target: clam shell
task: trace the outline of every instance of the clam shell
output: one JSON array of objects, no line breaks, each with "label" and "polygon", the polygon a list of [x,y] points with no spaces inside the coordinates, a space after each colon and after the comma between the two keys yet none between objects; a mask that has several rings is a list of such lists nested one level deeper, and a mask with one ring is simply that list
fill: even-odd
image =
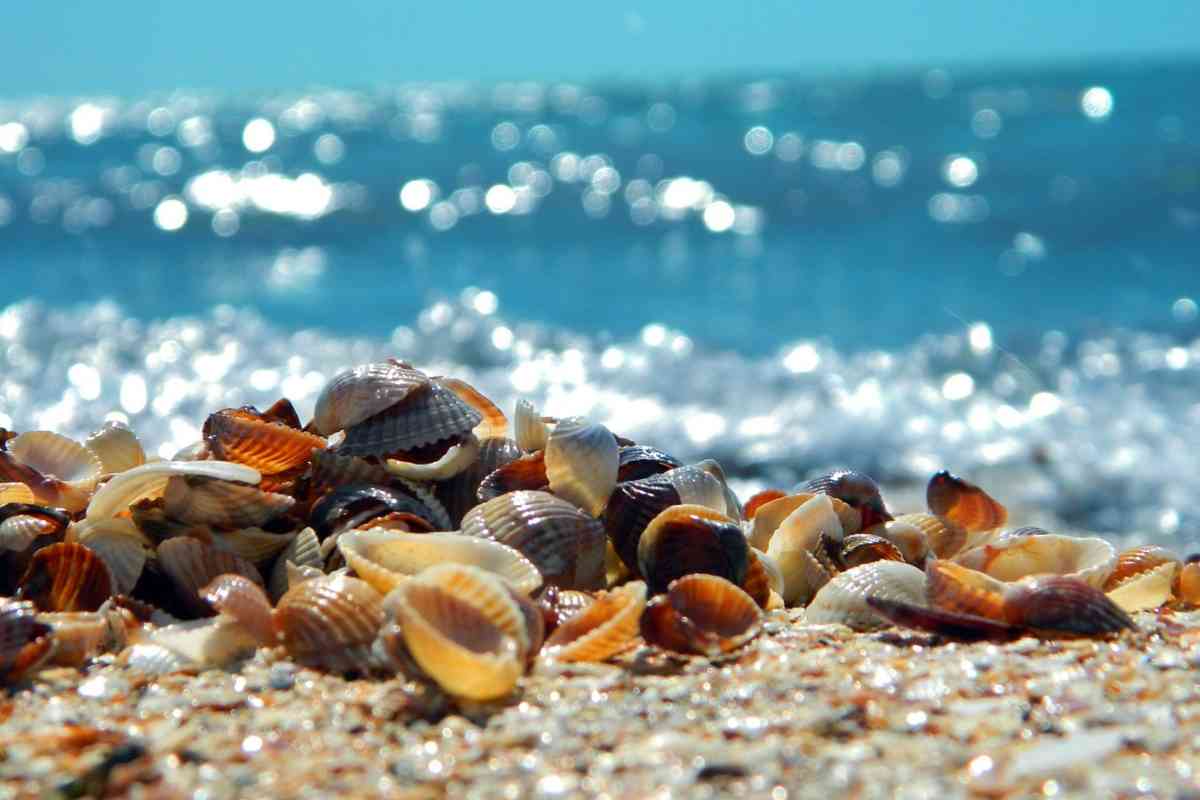
[{"label": "clam shell", "polygon": [[367,650],[384,623],[382,596],[363,581],[342,575],[322,577],[300,583],[289,590],[280,600],[275,612],[275,625],[289,654],[303,663],[340,671],[359,671],[367,667]]},{"label": "clam shell", "polygon": [[629,646],[638,634],[640,617],[646,605],[646,584],[640,581],[635,581],[609,591],[598,593],[592,603],[560,624],[547,639],[542,653],[549,659],[569,662],[605,660]]},{"label": "clam shell", "polygon": [[[770,537],[766,551],[778,564],[784,578],[784,591],[780,594],[789,606],[807,603],[828,577],[828,571],[813,556],[823,539],[840,545],[844,538],[842,524],[835,512],[834,502],[828,495],[817,494],[798,506],[784,519]],[[756,521],[769,514],[765,505],[755,517]]]},{"label": "clam shell", "polygon": [[877,614],[867,603],[867,597],[877,597],[921,605],[925,598],[925,576],[920,569],[899,561],[874,561],[848,570],[834,577],[817,592],[806,612],[806,620],[811,623],[823,624],[840,623],[857,630],[873,630],[889,626],[889,622]]},{"label": "clam shell", "polygon": [[522,674],[531,643],[526,615],[500,579],[480,569],[464,565],[442,565],[428,570],[406,582],[388,598],[389,608],[393,609],[400,624],[407,648],[419,666],[449,694],[475,700],[495,699],[511,692]]},{"label": "clam shell", "polygon": [[17,482],[9,482],[7,483],[0,483],[0,506],[11,503],[36,504],[36,499],[34,493],[26,484]]},{"label": "clam shell", "polygon": [[325,386],[317,400],[311,426],[318,434],[326,436],[351,427],[405,400],[415,392],[429,385],[429,380],[424,374],[395,359],[388,361],[362,365],[338,374]]},{"label": "clam shell", "polygon": [[163,571],[169,576],[176,591],[183,602],[193,613],[206,616],[209,612],[208,606],[199,598],[199,590],[220,575],[228,573],[242,575],[261,585],[262,577],[254,566],[243,558],[190,537],[178,537],[161,542],[157,551],[158,561]]},{"label": "clam shell", "polygon": [[1076,577],[1059,575],[1051,575],[1028,578],[1009,586],[1006,596],[1006,617],[1009,622],[1037,633],[1089,636],[1113,634],[1136,627],[1128,615],[1096,587]]},{"label": "clam shell", "polygon": [[604,426],[587,422],[579,417],[561,420],[549,436],[545,451],[546,472],[551,492],[597,517],[601,514],[616,483],[619,463],[619,449],[613,436]]},{"label": "clam shell", "polygon": [[118,594],[130,594],[140,578],[149,554],[153,549],[152,544],[129,518],[106,518],[102,517],[95,520],[84,520],[73,525],[69,537],[95,553],[107,564],[113,579],[113,593]]},{"label": "clam shell", "polygon": [[151,498],[161,495],[169,478],[176,476],[199,476],[226,481],[257,484],[262,476],[257,470],[242,465],[219,461],[166,461],[142,465],[116,475],[95,493],[87,507],[87,516],[91,518],[116,516],[128,510],[131,505],[144,498]]},{"label": "clam shell", "polygon": [[140,442],[130,428],[122,423],[110,421],[89,436],[83,445],[101,462],[102,474],[116,474],[144,464],[147,458]]},{"label": "clam shell", "polygon": [[241,409],[226,409],[210,414],[204,425],[203,432],[205,443],[215,459],[244,464],[259,470],[264,476],[289,472],[301,468],[310,461],[313,451],[322,449],[327,445],[323,438],[278,422],[266,421],[260,416]]},{"label": "clam shell", "polygon": [[1046,574],[1069,575],[1081,578],[1093,586],[1102,587],[1116,566],[1117,556],[1115,549],[1105,540],[1094,537],[1080,538],[1051,534],[1032,536],[1002,537],[989,544],[960,553],[953,559],[956,563],[985,573],[999,580],[1011,582],[1030,575]]},{"label": "clam shell", "polygon": [[[861,514],[843,501],[828,495],[820,495],[816,493],[798,493],[766,501],[758,506],[751,523],[749,538],[753,546],[764,551],[768,549],[771,538],[785,520],[799,508],[818,496],[828,496],[832,507],[840,523],[843,534],[856,532],[861,526]],[[838,537],[839,542],[845,537]]]},{"label": "clam shell", "polygon": [[479,450],[479,441],[468,432],[463,439],[450,447],[439,459],[430,463],[418,463],[390,458],[386,460],[385,467],[390,474],[399,478],[414,481],[438,481],[448,479],[469,468],[477,458]]},{"label": "clam shell", "polygon": [[[443,503],[448,515],[446,529],[457,528],[464,514],[480,502],[478,493],[481,482],[498,469],[521,457],[521,450],[513,440],[504,438],[480,439],[480,447],[476,462],[450,479],[437,485],[437,496]],[[543,488],[546,484],[543,467],[542,481],[536,486],[519,488]]]},{"label": "clam shell", "polygon": [[113,578],[104,561],[89,549],[77,543],[58,543],[43,548],[35,553],[18,585],[21,597],[30,600],[42,611],[96,611],[113,593]]},{"label": "clam shell", "polygon": [[270,603],[261,587],[242,575],[224,574],[216,578],[200,590],[200,597],[217,611],[237,621],[260,643],[268,646],[276,643],[278,639]]},{"label": "clam shell", "polygon": [[510,492],[521,490],[541,490],[549,486],[545,463],[545,454],[543,450],[513,460],[496,468],[482,479],[477,490],[477,499],[482,503]]},{"label": "clam shell", "polygon": [[341,487],[327,494],[313,506],[308,515],[308,520],[321,539],[346,530],[361,527],[377,518],[393,512],[410,513],[432,522],[438,514],[410,489],[366,484],[354,484]]},{"label": "clam shell", "polygon": [[502,577],[522,593],[531,594],[541,586],[542,578],[535,566],[517,550],[496,541],[454,533],[416,534],[377,529],[347,532],[338,538],[337,545],[348,565],[360,577],[385,595],[409,578],[436,564],[449,563],[470,565]]},{"label": "clam shell", "polygon": [[254,527],[287,513],[296,503],[290,496],[262,491],[254,486],[199,476],[170,477],[163,492],[164,510],[167,516],[177,521],[193,525],[204,525],[225,530]]},{"label": "clam shell", "polygon": [[800,492],[827,494],[844,502],[861,513],[861,523],[853,529],[846,529],[847,534],[854,533],[864,527],[871,527],[876,524],[892,519],[883,502],[878,485],[873,479],[863,473],[852,470],[836,470],[808,481],[799,488]]},{"label": "clam shell", "polygon": [[745,579],[749,561],[749,547],[740,526],[726,515],[703,506],[693,505],[678,505],[667,508],[652,520],[641,537],[638,546],[638,561],[641,574],[646,578],[651,594],[664,592],[672,581],[691,573],[713,574],[739,584]]},{"label": "clam shell", "polygon": [[939,558],[951,558],[960,552],[966,546],[968,534],[965,529],[946,518],[927,513],[903,514],[885,525],[886,536],[894,541],[900,536],[912,536],[908,528],[914,528],[923,534],[927,550]]},{"label": "clam shell", "polygon": [[713,575],[692,574],[673,581],[666,594],[655,597],[647,605],[640,619],[640,632],[647,643],[678,652],[700,654],[711,658],[737,649],[755,637],[761,629],[762,615],[759,605],[745,592],[725,579]]},{"label": "clam shell", "polygon": [[438,379],[433,379],[427,388],[412,393],[404,402],[390,407],[348,428],[345,439],[336,447],[344,455],[366,456],[383,456],[469,435],[474,427],[482,421],[482,415],[464,402]]},{"label": "clam shell", "polygon": [[529,559],[542,575],[545,582],[562,588],[592,590],[605,586],[605,535],[600,523],[570,503],[544,492],[532,491],[517,491],[496,498],[474,508],[464,516],[461,528],[462,534],[498,541],[515,549]]},{"label": "clam shell", "polygon": [[522,398],[517,400],[513,422],[513,437],[521,449],[528,452],[543,450],[547,443],[550,432],[549,426],[545,422],[530,401]]},{"label": "clam shell", "polygon": [[679,460],[655,448],[641,445],[628,445],[620,448],[617,481],[624,482],[636,480],[667,472],[684,465]]},{"label": "clam shell", "polygon": [[334,489],[357,484],[369,484],[380,485],[387,484],[392,477],[382,465],[370,462],[360,457],[343,455],[334,450],[314,450],[311,459],[311,476],[310,489],[316,495],[323,495]]},{"label": "clam shell", "polygon": [[843,543],[841,554],[842,565],[847,569],[867,563],[882,560],[907,561],[900,549],[888,539],[878,536],[867,534],[854,534],[846,537]]},{"label": "clam shell", "polygon": [[943,470],[932,477],[927,487],[926,497],[929,510],[936,515],[945,517],[968,532],[992,530],[1001,527],[1008,517],[1005,507],[992,498],[981,488]]},{"label": "clam shell", "polygon": [[1180,571],[1181,565],[1180,561],[1166,561],[1129,576],[1112,588],[1106,588],[1106,594],[1118,607],[1127,612],[1156,609],[1170,601],[1172,597],[1172,587]]},{"label": "clam shell", "polygon": [[454,392],[457,397],[478,412],[482,418],[472,431],[476,437],[482,441],[494,438],[505,438],[508,434],[508,421],[506,415],[493,402],[474,387],[464,381],[454,378],[442,377],[437,379],[444,387]]}]

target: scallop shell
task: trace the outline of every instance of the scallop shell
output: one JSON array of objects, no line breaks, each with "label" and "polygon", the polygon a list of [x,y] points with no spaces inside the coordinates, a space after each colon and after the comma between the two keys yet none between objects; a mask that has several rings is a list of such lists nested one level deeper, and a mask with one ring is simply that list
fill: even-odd
[{"label": "scallop shell", "polygon": [[228,530],[259,526],[288,512],[296,503],[290,496],[262,491],[254,486],[199,476],[176,476],[168,479],[163,496],[165,514],[172,519],[184,523]]},{"label": "scallop shell", "polygon": [[878,597],[921,605],[925,598],[925,576],[920,569],[899,561],[874,561],[848,570],[834,577],[817,592],[807,609],[806,620],[811,623],[823,624],[840,623],[857,630],[873,630],[890,625],[865,602],[868,597]]},{"label": "scallop shell", "polygon": [[1015,581],[1026,576],[1042,574],[1073,575],[1098,588],[1103,586],[1117,564],[1116,550],[1106,541],[1097,537],[1080,538],[1051,534],[1036,536],[1008,536],[997,539],[992,543],[963,552],[954,558],[955,562],[1003,581]]},{"label": "scallop shell", "polygon": [[619,449],[613,436],[604,426],[587,422],[579,417],[561,420],[551,434],[545,448],[546,471],[551,492],[585,510],[593,516],[600,516],[616,483],[619,463]]},{"label": "scallop shell", "polygon": [[149,554],[153,549],[152,544],[129,518],[106,518],[102,517],[95,520],[84,520],[73,525],[69,537],[97,554],[109,568],[113,579],[113,593],[118,594],[130,594],[140,578]]},{"label": "scallop shell", "polygon": [[477,498],[479,502],[486,502],[509,492],[521,490],[542,490],[548,487],[548,480],[545,463],[545,450],[516,458],[505,464],[496,468],[482,479],[477,490]]},{"label": "scallop shell", "polygon": [[981,488],[942,470],[932,477],[927,487],[926,497],[929,510],[936,515],[945,517],[968,532],[993,530],[1002,527],[1008,517],[1005,507],[992,498]]},{"label": "scallop shell", "polygon": [[598,593],[592,603],[560,624],[547,639],[543,652],[546,658],[567,662],[590,661],[604,661],[629,646],[639,632],[639,621],[646,604],[647,587],[644,582],[635,581],[612,590]]},{"label": "scallop shell", "polygon": [[43,548],[35,553],[18,585],[21,597],[30,600],[42,611],[96,611],[113,593],[113,578],[104,561],[89,549],[77,543],[58,543]]},{"label": "scallop shell", "polygon": [[[798,493],[767,501],[758,506],[750,526],[749,538],[753,546],[764,551],[768,549],[771,538],[785,520],[799,508],[818,496],[829,496],[830,503],[840,523],[843,535],[858,531],[861,526],[861,514],[843,501],[832,496],[813,493]],[[845,537],[838,537],[839,542]]]},{"label": "scallop shell", "polygon": [[638,561],[641,574],[645,577],[652,595],[665,592],[672,581],[690,573],[705,573],[719,576],[738,584],[745,580],[749,562],[749,547],[740,526],[726,515],[703,506],[691,505],[678,505],[667,508],[652,520],[641,537],[638,546]]},{"label": "scallop shell", "polygon": [[367,650],[384,623],[382,596],[364,581],[341,575],[322,577],[300,583],[292,588],[281,598],[275,612],[275,623],[285,647],[291,656],[304,663],[340,671],[361,671],[367,666]]},{"label": "scallop shell", "polygon": [[442,377],[437,379],[444,387],[451,390],[465,403],[480,413],[482,419],[472,431],[476,437],[482,441],[494,438],[505,438],[508,434],[508,421],[506,415],[493,402],[474,387],[464,381],[454,378]]},{"label": "scallop shell", "polygon": [[199,591],[200,597],[217,611],[237,621],[260,643],[267,646],[274,645],[278,640],[278,633],[275,626],[271,605],[261,587],[242,575],[224,574],[217,577]]},{"label": "scallop shell", "polygon": [[909,527],[914,528],[923,534],[927,550],[939,558],[951,558],[960,552],[967,544],[968,534],[965,529],[946,518],[927,513],[903,514],[885,525],[886,534],[889,538],[912,535],[905,530]]},{"label": "scallop shell", "polygon": [[159,563],[163,571],[169,576],[178,595],[185,605],[196,614],[205,615],[209,613],[208,607],[199,597],[198,591],[220,575],[228,573],[242,575],[261,585],[262,577],[254,566],[243,558],[190,537],[177,537],[163,542],[159,545],[157,553]]},{"label": "scallop shell", "polygon": [[442,385],[439,379],[433,379],[427,388],[414,392],[402,402],[349,427],[346,432],[346,438],[336,447],[341,454],[360,456],[383,456],[465,436],[482,421],[482,415],[464,402],[451,390]]},{"label": "scallop shell", "polygon": [[502,581],[488,572],[465,565],[441,565],[427,570],[403,584],[388,599],[389,608],[394,610],[409,651],[420,667],[449,694],[475,700],[495,699],[511,692],[522,674],[531,643],[526,615]]},{"label": "scallop shell", "polygon": [[759,606],[747,593],[723,578],[705,574],[691,574],[673,581],[666,594],[655,597],[648,602],[640,620],[640,632],[647,643],[678,652],[700,654],[712,658],[739,648],[755,637],[761,629],[762,613]]},{"label": "scallop shell", "polygon": [[95,493],[87,507],[87,516],[91,518],[116,516],[123,513],[138,500],[160,496],[169,478],[176,476],[199,476],[226,481],[257,484],[262,476],[257,470],[242,465],[219,461],[167,461],[142,465],[116,475]]},{"label": "scallop shell", "polygon": [[[844,538],[842,524],[835,512],[834,501],[828,495],[818,494],[795,508],[770,536],[766,552],[778,563],[784,579],[784,591],[780,594],[789,606],[807,603],[828,578],[828,572],[813,555],[824,540],[839,546]],[[768,507],[764,506],[756,516],[756,520],[764,517]]]},{"label": "scallop shell", "polygon": [[102,474],[116,474],[144,464],[146,460],[146,456],[139,440],[129,427],[120,422],[110,421],[89,436],[83,445],[101,462]]},{"label": "scallop shell", "polygon": [[496,541],[454,533],[415,534],[376,529],[348,532],[339,537],[337,545],[348,565],[360,577],[385,595],[409,578],[432,566],[443,563],[466,564],[500,576],[524,594],[531,594],[541,586],[542,578],[536,567],[518,551]]},{"label": "scallop shell", "polygon": [[513,420],[513,435],[519,447],[523,450],[528,452],[544,450],[550,433],[549,427],[536,410],[532,403],[525,399],[518,399]]},{"label": "scallop shell", "polygon": [[847,535],[892,519],[883,502],[878,485],[873,479],[863,473],[851,470],[836,470],[808,481],[799,488],[799,492],[806,492],[826,494],[843,501],[861,514],[860,526],[846,530]]},{"label": "scallop shell", "polygon": [[310,461],[313,451],[325,448],[326,443],[323,438],[278,422],[265,421],[261,416],[242,409],[224,409],[210,415],[204,423],[203,433],[206,444],[215,459],[244,464],[259,470],[263,475],[274,475],[299,469]]},{"label": "scallop shell", "polygon": [[318,434],[326,436],[351,427],[405,400],[415,392],[429,385],[429,379],[421,372],[402,362],[393,359],[388,361],[362,365],[343,372],[331,379],[317,399],[312,426]]},{"label": "scallop shell", "polygon": [[436,461],[429,463],[420,463],[391,458],[386,460],[385,467],[392,476],[411,481],[439,481],[451,478],[470,467],[478,457],[479,449],[479,441],[468,432],[463,439],[454,444]]},{"label": "scallop shell", "polygon": [[570,503],[544,492],[519,490],[478,505],[464,516],[461,528],[463,534],[497,541],[514,548],[530,560],[542,575],[545,582],[562,588],[592,590],[605,586],[605,535],[600,523]]}]

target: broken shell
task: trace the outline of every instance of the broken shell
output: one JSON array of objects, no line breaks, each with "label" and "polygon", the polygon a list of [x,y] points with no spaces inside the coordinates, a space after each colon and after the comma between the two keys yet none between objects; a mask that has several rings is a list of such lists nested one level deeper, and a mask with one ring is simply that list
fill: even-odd
[{"label": "broken shell", "polygon": [[[783,522],[797,509],[807,503],[815,497],[822,496],[828,497],[834,512],[837,517],[845,536],[860,531],[862,518],[860,512],[839,499],[831,496],[817,493],[798,493],[770,500],[758,506],[750,526],[749,538],[753,546],[764,551],[768,549],[771,538]],[[836,537],[839,544],[843,537]]]},{"label": "broken shell", "polygon": [[325,436],[351,427],[403,401],[415,392],[429,385],[429,380],[423,373],[400,361],[391,360],[358,366],[338,374],[327,383],[317,400],[311,427],[319,434]]},{"label": "broken shell", "polygon": [[110,421],[88,437],[83,445],[96,456],[102,467],[102,474],[106,475],[119,473],[144,464],[146,457],[141,444],[131,429],[123,423]]},{"label": "broken shell", "polygon": [[968,535],[966,530],[949,519],[928,513],[903,514],[884,527],[889,536],[909,536],[906,527],[915,528],[923,534],[928,551],[933,553],[937,558],[951,558],[962,550],[967,542]]},{"label": "broken shell", "polygon": [[232,553],[222,550],[190,537],[178,537],[161,542],[156,553],[161,568],[170,578],[178,596],[189,610],[200,615],[210,614],[208,607],[199,596],[199,590],[220,575],[228,573],[242,575],[261,585],[263,581],[257,569],[248,561]]},{"label": "broken shell", "polygon": [[665,594],[655,597],[648,602],[640,620],[640,632],[647,643],[678,652],[700,654],[712,658],[739,648],[756,636],[761,628],[762,613],[758,605],[747,593],[723,578],[705,574],[691,574],[673,581]]},{"label": "broken shell", "polygon": [[506,415],[488,398],[471,385],[457,378],[442,377],[437,379],[444,387],[451,390],[465,403],[480,413],[482,420],[472,431],[476,437],[482,441],[494,438],[502,438],[508,436],[508,421]]},{"label": "broken shell", "polygon": [[846,537],[842,545],[841,556],[842,565],[847,569],[880,560],[907,561],[900,549],[888,539],[878,536],[867,534],[854,534]]},{"label": "broken shell", "polygon": [[[806,604],[830,576],[830,571],[814,556],[825,541],[839,548],[844,538],[842,525],[835,512],[833,499],[824,494],[817,494],[793,510],[771,535],[767,547],[767,552],[778,564],[783,576],[785,590],[780,594],[789,606]],[[768,513],[765,505],[756,516],[756,521]]]},{"label": "broken shell", "polygon": [[122,653],[122,661],[132,668],[151,674],[162,674],[181,671],[197,671],[214,667],[223,667],[252,654],[259,643],[242,624],[228,617],[219,616],[214,618],[182,622],[148,630],[142,629],[133,635],[134,644]]},{"label": "broken shell", "polygon": [[562,661],[602,661],[625,649],[638,634],[640,618],[645,607],[647,588],[645,582],[635,581],[612,590],[598,593],[586,608],[562,622],[547,639],[543,652],[547,658]]},{"label": "broken shell", "polygon": [[97,554],[108,567],[114,582],[112,591],[116,594],[130,594],[140,578],[148,556],[153,550],[152,544],[129,518],[101,518],[94,520],[86,520],[73,524],[68,534],[68,540],[76,541]]},{"label": "broken shell", "polygon": [[992,498],[981,488],[953,475],[947,471],[937,472],[930,480],[926,492],[927,506],[933,514],[945,517],[968,532],[993,530],[1002,526],[1008,517],[1004,506]]},{"label": "broken shell", "polygon": [[520,490],[545,490],[548,484],[545,462],[545,450],[516,458],[496,468],[482,479],[477,490],[477,501],[486,502],[507,493]]},{"label": "broken shell", "polygon": [[541,586],[542,578],[536,567],[518,551],[497,541],[454,533],[416,534],[377,529],[346,532],[339,537],[337,545],[348,565],[360,577],[385,595],[409,578],[432,566],[443,563],[466,564],[500,576],[526,595],[531,594]]},{"label": "broken shell", "polygon": [[98,654],[119,652],[126,646],[131,632],[137,629],[139,623],[131,612],[107,603],[95,612],[59,612],[39,614],[37,619],[50,627],[56,644],[51,663],[62,666],[79,667]]},{"label": "broken shell", "polygon": [[386,460],[385,467],[390,474],[403,479],[415,481],[439,481],[451,478],[470,467],[477,458],[479,450],[479,442],[473,434],[467,433],[461,440],[451,445],[441,457],[431,463],[421,463],[392,458]]},{"label": "broken shell", "polygon": [[317,578],[300,583],[292,588],[281,598],[275,612],[275,624],[285,648],[292,657],[303,663],[339,671],[364,671],[368,666],[368,650],[384,621],[381,595],[364,581],[342,575]]},{"label": "broken shell", "polygon": [[278,639],[270,603],[261,587],[242,575],[225,574],[217,577],[199,591],[199,596],[219,613],[235,619],[263,645],[274,645]]},{"label": "broken shell", "polygon": [[655,448],[642,445],[630,445],[619,448],[619,455],[617,481],[622,482],[632,481],[667,472],[684,465],[679,460]]},{"label": "broken shell", "polygon": [[679,505],[667,508],[653,519],[642,534],[638,546],[638,563],[641,574],[645,577],[651,594],[663,593],[673,580],[694,573],[714,574],[739,585],[745,579],[749,560],[749,546],[739,525],[723,514],[707,507],[695,505]]},{"label": "broken shell", "polygon": [[536,410],[532,403],[524,399],[517,400],[513,423],[513,437],[521,449],[528,452],[544,450],[551,430]]},{"label": "broken shell", "polygon": [[[861,516],[860,528],[867,528],[892,519],[883,502],[878,485],[873,479],[863,473],[851,470],[836,470],[808,481],[797,489],[801,492],[806,492],[826,494],[838,499],[860,512]],[[857,532],[848,530],[847,533]]]},{"label": "broken shell", "polygon": [[545,464],[550,491],[557,496],[570,502],[597,517],[601,514],[616,483],[619,463],[619,448],[613,435],[604,426],[587,422],[580,418],[569,418],[559,422],[550,435],[545,450]]},{"label": "broken shell", "polygon": [[482,415],[464,402],[451,390],[442,385],[439,379],[432,379],[428,386],[412,393],[401,403],[392,406],[347,428],[345,439],[337,445],[337,450],[344,455],[365,456],[384,456],[470,435],[473,428],[481,422]]},{"label": "broken shell", "polygon": [[1042,574],[1070,575],[1081,578],[1093,586],[1101,587],[1115,568],[1117,561],[1116,551],[1107,541],[1094,537],[1081,538],[1050,534],[1033,536],[1001,537],[988,544],[961,553],[953,559],[957,563],[1003,581],[1015,581],[1026,576]]},{"label": "broken shell", "polygon": [[461,528],[463,534],[497,541],[515,549],[529,559],[542,575],[545,582],[562,588],[592,590],[605,586],[605,534],[600,523],[570,503],[545,492],[535,491],[517,491],[501,496],[475,507],[463,517]]},{"label": "broken shell", "polygon": [[259,470],[263,475],[273,475],[290,472],[301,468],[310,461],[313,451],[325,448],[326,443],[323,438],[281,423],[267,420],[261,415],[245,409],[224,409],[210,415],[204,423],[203,434],[207,447],[215,459],[244,464]]},{"label": "broken shell", "polygon": [[868,596],[917,604],[924,602],[926,577],[922,571],[906,563],[898,561],[875,561],[849,569],[834,577],[817,592],[806,612],[806,621],[819,624],[840,623],[857,630],[874,630],[890,624],[866,603]]},{"label": "broken shell", "polygon": [[141,465],[116,475],[96,492],[87,507],[87,516],[91,518],[116,516],[123,513],[138,500],[160,496],[169,478],[176,476],[201,476],[219,480],[252,484],[258,484],[262,475],[256,470],[242,465],[219,461],[167,461]]},{"label": "broken shell", "polygon": [[206,525],[214,528],[233,529],[254,527],[287,513],[295,504],[295,499],[287,495],[265,492],[254,486],[199,476],[190,475],[169,477],[163,494],[165,514],[171,519],[193,525]]},{"label": "broken shell", "polygon": [[86,547],[77,543],[57,543],[43,548],[34,554],[25,573],[18,584],[20,597],[31,600],[41,611],[96,611],[113,593],[113,579],[107,566],[101,558]]}]

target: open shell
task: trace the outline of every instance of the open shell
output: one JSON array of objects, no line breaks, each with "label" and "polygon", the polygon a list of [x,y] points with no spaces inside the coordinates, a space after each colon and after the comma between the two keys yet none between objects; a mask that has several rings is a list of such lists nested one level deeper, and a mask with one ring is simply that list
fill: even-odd
[{"label": "open shell", "polygon": [[81,667],[90,659],[100,654],[118,652],[126,646],[131,632],[137,628],[138,623],[132,614],[126,610],[106,604],[94,612],[58,612],[38,614],[38,620],[50,626],[55,642],[55,646],[51,663],[62,666]]},{"label": "open shell", "polygon": [[139,500],[161,496],[169,478],[177,476],[198,476],[227,481],[256,484],[261,480],[261,474],[253,468],[222,461],[168,461],[146,464],[126,471],[115,476],[96,492],[87,507],[87,517],[118,516]]},{"label": "open shell", "polygon": [[36,539],[46,536],[61,536],[67,529],[71,518],[62,511],[31,503],[19,502],[10,502],[0,506],[0,552],[5,551],[24,553],[33,545]]},{"label": "open shell", "polygon": [[[818,493],[794,509],[770,536],[766,552],[778,564],[784,579],[783,599],[789,606],[806,604],[829,577],[829,572],[815,556],[818,549],[827,541],[839,547],[844,538],[842,524],[835,511],[834,501],[827,495]],[[768,512],[765,505],[755,517],[756,522]]]},{"label": "open shell", "polygon": [[902,551],[891,541],[883,537],[861,533],[848,536],[844,540],[840,556],[842,566],[847,569],[864,564],[880,560],[907,561]]},{"label": "open shell", "polygon": [[86,448],[70,438],[47,431],[33,431],[20,434],[7,443],[8,452],[24,464],[33,468],[45,476],[51,476],[69,484],[83,493],[91,493],[103,472],[103,468],[99,458]]},{"label": "open shell", "polygon": [[224,409],[210,415],[204,425],[203,433],[206,444],[215,459],[245,464],[259,470],[264,476],[290,472],[301,468],[311,460],[313,450],[321,450],[327,445],[323,438],[278,422],[267,421],[261,416],[242,409]]},{"label": "open shell", "polygon": [[551,434],[545,448],[546,471],[551,492],[583,509],[595,517],[601,514],[616,483],[619,463],[619,449],[612,433],[602,425],[587,422],[579,417],[561,420]]},{"label": "open shell", "polygon": [[992,543],[963,552],[954,558],[954,562],[987,574],[1001,581],[1015,581],[1026,576],[1042,574],[1071,575],[1082,579],[1096,587],[1102,587],[1116,566],[1117,558],[1115,549],[1105,540],[1094,537],[1081,538],[1050,534],[1029,536],[1008,536],[997,539]]},{"label": "open shell", "polygon": [[145,463],[146,457],[140,442],[130,428],[122,423],[109,421],[87,438],[83,445],[98,458],[102,466],[102,474],[116,474],[141,465]]},{"label": "open shell", "polygon": [[482,419],[472,431],[476,437],[482,441],[494,438],[505,438],[508,434],[508,421],[506,415],[488,398],[471,385],[457,378],[442,377],[437,379],[444,387],[452,391],[465,403],[481,414]]},{"label": "open shell", "polygon": [[598,593],[592,603],[581,611],[562,622],[547,639],[542,653],[548,658],[563,661],[602,661],[627,648],[638,634],[640,617],[645,607],[647,587],[644,582],[635,581],[612,590]]},{"label": "open shell", "polygon": [[40,611],[96,611],[113,593],[113,579],[107,566],[99,556],[79,543],[57,543],[43,548],[34,554],[25,573],[18,584],[20,596],[33,602]]},{"label": "open shell", "polygon": [[932,477],[927,487],[926,497],[929,510],[934,514],[945,517],[969,533],[996,529],[1004,525],[1007,518],[1007,510],[981,488],[942,470]]},{"label": "open shell", "polygon": [[[753,546],[764,551],[768,549],[771,538],[781,525],[791,514],[817,496],[827,496],[831,506],[840,523],[843,535],[857,532],[861,527],[862,518],[860,512],[836,497],[814,493],[797,493],[769,500],[759,505],[755,511],[750,527],[749,539]],[[839,543],[842,537],[838,537]]]},{"label": "open shell", "polygon": [[11,503],[33,504],[36,503],[36,498],[32,490],[26,484],[17,482],[8,482],[6,483],[0,483],[0,505],[5,505]]},{"label": "open shell", "polygon": [[747,593],[723,578],[705,574],[691,574],[673,581],[666,594],[655,597],[647,604],[640,621],[641,634],[648,643],[674,651],[715,657],[739,648],[757,635],[761,628],[762,616],[759,606]]},{"label": "open shell", "polygon": [[1115,567],[1105,582],[1103,587],[1109,598],[1125,611],[1129,612],[1159,608],[1171,599],[1175,582],[1179,576],[1182,564],[1178,557],[1166,549],[1151,544],[1120,552]]},{"label": "open shell", "polygon": [[664,593],[671,582],[688,574],[703,573],[721,576],[737,585],[744,582],[749,563],[749,546],[739,524],[725,515],[704,506],[690,505],[676,505],[668,508],[654,518],[641,536],[638,547],[638,561],[641,574],[645,577],[651,594]]},{"label": "open shell", "polygon": [[455,443],[438,459],[429,463],[410,462],[402,459],[388,458],[385,463],[385,468],[392,476],[411,481],[439,481],[451,478],[467,469],[476,461],[479,451],[479,442],[474,435],[468,432],[460,440]]},{"label": "open shell", "polygon": [[888,626],[889,622],[877,614],[867,603],[867,597],[878,597],[918,604],[925,600],[925,576],[922,571],[906,563],[886,560],[872,562],[852,568],[834,577],[817,592],[806,612],[806,621],[819,624],[840,623],[857,630],[873,630]]},{"label": "open shell", "polygon": [[48,625],[39,621],[33,604],[0,598],[0,684],[10,684],[20,680],[40,667],[54,652],[55,644]]},{"label": "open shell", "polygon": [[401,402],[420,389],[428,386],[429,380],[423,373],[402,362],[393,359],[387,361],[362,365],[340,373],[329,381],[318,398],[311,427],[320,435],[327,436],[355,425]]},{"label": "open shell", "polygon": [[289,654],[303,663],[340,671],[367,671],[369,667],[369,647],[384,622],[382,598],[370,585],[358,579],[340,575],[317,578],[300,583],[289,590],[278,603],[275,614],[275,625]]}]

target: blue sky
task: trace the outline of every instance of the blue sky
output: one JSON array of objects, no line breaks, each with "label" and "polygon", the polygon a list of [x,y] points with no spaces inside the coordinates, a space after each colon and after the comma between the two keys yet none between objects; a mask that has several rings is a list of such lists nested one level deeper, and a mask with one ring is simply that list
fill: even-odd
[{"label": "blue sky", "polygon": [[0,96],[99,93],[130,94],[179,87],[255,90],[323,85],[358,86],[405,80],[455,80],[631,78],[646,79],[739,72],[832,71],[894,65],[1077,60],[1117,54],[1128,56],[1200,55],[1200,2],[1175,0],[1013,3],[1009,0],[950,0],[823,3],[777,0],[714,3],[697,0],[661,0],[644,3],[525,0],[509,3],[430,2],[420,4],[372,0],[269,2],[213,0],[202,2],[104,3],[67,0],[36,2],[24,1],[0,9]]}]

